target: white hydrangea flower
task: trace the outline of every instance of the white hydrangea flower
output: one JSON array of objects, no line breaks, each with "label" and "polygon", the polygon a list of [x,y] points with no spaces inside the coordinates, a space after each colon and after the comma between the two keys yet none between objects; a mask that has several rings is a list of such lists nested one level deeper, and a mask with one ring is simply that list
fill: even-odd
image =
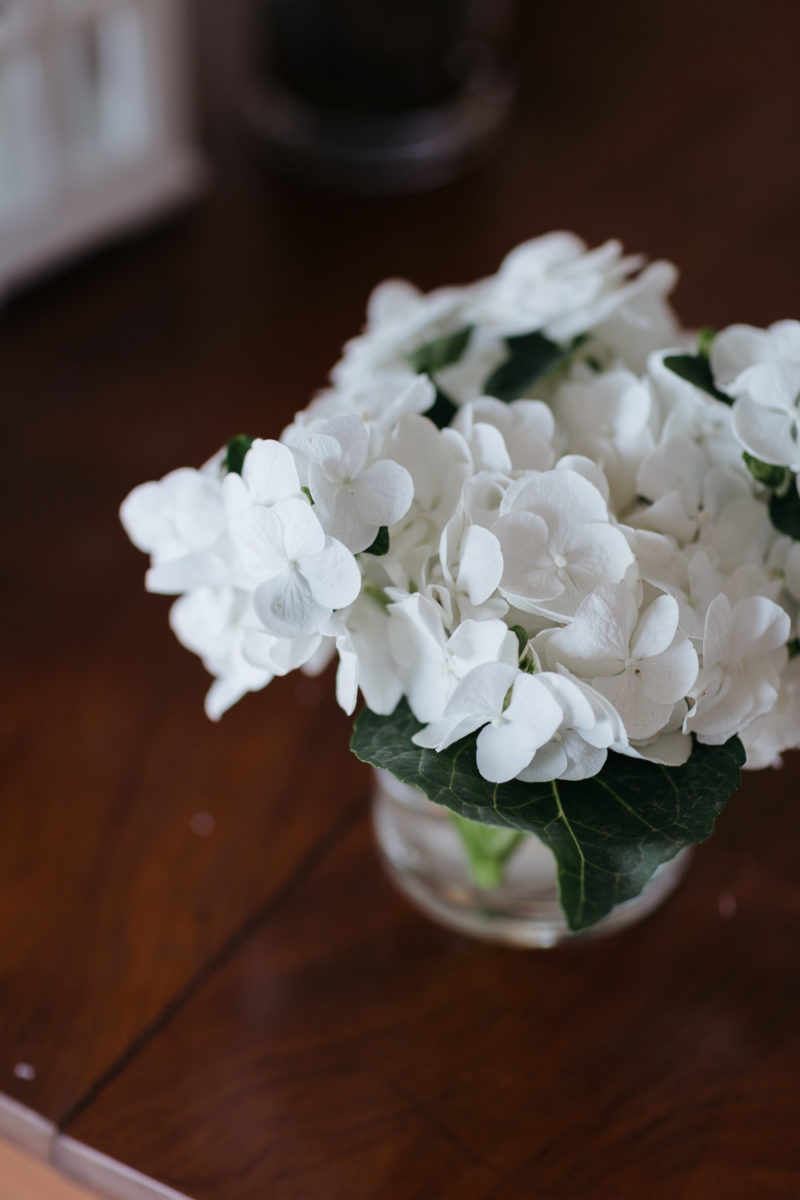
[{"label": "white hydrangea flower", "polygon": [[516,666],[518,654],[517,638],[500,619],[465,620],[448,636],[443,624],[441,611],[428,597],[416,593],[389,604],[389,642],[393,658],[410,706],[417,720],[426,723],[440,719],[459,681],[477,665],[498,660]]},{"label": "white hydrangea flower", "polygon": [[781,756],[784,751],[800,747],[800,657],[794,657],[784,668],[780,680],[778,700],[770,711],[751,722],[741,735],[747,755],[746,769],[782,766]]},{"label": "white hydrangea flower", "polygon": [[454,432],[462,437],[473,473],[484,471],[510,478],[512,468],[511,459],[502,433],[495,425],[475,420],[473,406],[469,405],[458,414],[458,418],[449,429],[450,434]]},{"label": "white hydrangea flower", "polygon": [[664,727],[652,736],[615,744],[611,749],[626,756],[647,760],[664,766],[675,767],[683,765],[690,757],[693,747],[692,737],[682,729],[686,711],[686,704],[682,700],[674,706],[670,719]]},{"label": "white hydrangea flower", "polygon": [[684,730],[696,733],[701,741],[719,745],[743,730],[753,721],[768,712],[776,702],[780,686],[780,675],[787,659],[786,645],[791,633],[790,620],[783,608],[763,596],[749,596],[732,603],[721,593],[711,601],[706,616],[703,643],[703,665],[693,692],[694,703],[685,721]]},{"label": "white hydrangea flower", "polygon": [[719,332],[713,339],[710,349],[710,363],[716,385],[723,391],[735,394],[744,373],[754,365],[784,360],[800,361],[800,322],[793,320],[781,320],[764,329],[742,324],[734,324]]},{"label": "white hydrangea flower", "polygon": [[605,500],[595,486],[572,469],[563,468],[545,472],[531,472],[518,479],[507,491],[501,507],[501,517],[492,528],[502,548],[504,569],[500,587],[503,595],[518,609],[559,619],[574,615],[583,599],[597,587],[621,580],[634,559],[625,535],[611,523]]},{"label": "white hydrangea flower", "polygon": [[[371,710],[388,715],[404,695],[422,725],[417,744],[441,749],[469,733],[477,734],[478,770],[491,782],[587,779],[601,770],[610,750],[674,767],[690,756],[694,736],[713,744],[741,734],[752,766],[767,765],[800,739],[800,660],[789,661],[788,639],[800,631],[800,544],[772,526],[768,489],[755,481],[742,461],[742,448],[766,462],[800,471],[800,322],[784,320],[765,330],[733,325],[711,341],[714,382],[735,401],[732,407],[678,376],[665,364],[677,348],[693,352],[697,340],[680,331],[666,297],[676,276],[671,265],[624,256],[616,241],[591,251],[574,235],[557,233],[518,246],[489,280],[427,294],[392,280],[372,294],[365,332],[348,344],[327,388],[297,415],[279,441],[256,439],[243,459],[241,474],[226,473],[224,450],[198,471],[185,468],[133,490],[120,511],[134,544],[152,555],[147,588],[180,596],[170,616],[176,632],[215,676],[206,707],[215,717],[243,694],[295,669],[317,670],[338,651],[337,700],[350,713],[360,692]],[[489,377],[514,352],[505,339],[537,331],[563,345],[583,339],[570,361],[509,405],[486,394]],[[440,429],[424,415],[438,398],[456,405],[451,427]],[[388,554],[365,554],[383,526],[391,528]],[[520,666],[519,626],[528,638]]]},{"label": "white hydrangea flower", "polygon": [[374,712],[384,715],[392,713],[403,693],[403,686],[392,657],[388,629],[389,616],[386,607],[366,592],[362,593],[350,608],[335,615],[328,627],[334,635],[339,661],[336,678],[336,696],[338,704],[348,715],[354,711],[359,689],[368,707]]},{"label": "white hydrangea flower", "polygon": [[316,512],[328,534],[341,542],[355,554],[366,549],[374,542],[381,526],[391,526],[406,514],[413,498],[413,482],[407,470],[391,458],[374,458],[370,453],[370,436],[364,421],[357,415],[342,415],[325,422],[317,429],[292,439],[292,448],[308,460],[308,485]]},{"label": "white hydrangea flower", "polygon": [[732,427],[741,444],[755,457],[767,463],[787,467],[794,471],[800,471],[800,358],[795,362],[778,362],[759,364],[751,368],[741,376],[736,386],[738,394],[732,411]]},{"label": "white hydrangea flower", "polygon": [[506,360],[508,352],[504,338],[496,331],[479,326],[473,327],[467,347],[461,358],[435,372],[436,384],[458,407],[477,400],[484,395],[486,382],[497,368]]},{"label": "white hydrangea flower", "polygon": [[699,543],[714,555],[721,570],[726,573],[730,573],[744,563],[749,562],[763,567],[778,535],[772,524],[765,504],[750,497],[741,497],[728,502],[714,515],[714,519],[701,523]]},{"label": "white hydrangea flower", "polygon": [[449,590],[461,617],[480,616],[503,616],[509,606],[499,597],[494,597],[503,572],[503,560],[499,541],[491,531],[480,525],[469,523],[465,513],[459,511],[445,526],[440,541],[438,560],[444,584]]},{"label": "white hydrangea flower", "polygon": [[232,515],[229,523],[230,535],[242,564],[255,583],[252,606],[266,630],[275,636],[293,638],[318,632],[335,609],[346,607],[354,601],[361,588],[361,576],[355,558],[341,543],[326,535],[322,525],[306,500],[289,497],[270,506],[254,505]]},{"label": "white hydrangea flower", "polygon": [[553,233],[522,244],[507,256],[496,275],[476,296],[476,319],[502,331],[506,336],[541,330],[557,341],[566,341],[607,321],[623,307],[634,308],[637,296],[644,295],[648,298],[640,317],[643,327],[652,308],[650,294],[655,284],[666,293],[672,286],[676,275],[668,264],[655,264],[649,269],[656,277],[648,277],[647,271],[632,279],[645,263],[641,256],[623,256],[619,242],[609,241],[591,252],[579,238],[567,233]]},{"label": "white hydrangea flower", "polygon": [[623,721],[611,703],[597,691],[559,666],[556,672],[543,672],[535,676],[559,703],[562,711],[561,722],[549,741],[537,749],[528,765],[518,773],[517,778],[524,782],[546,782],[553,779],[576,781],[592,777],[602,769],[610,747],[620,748],[628,742]]},{"label": "white hydrangea flower", "polygon": [[665,359],[676,350],[653,353],[647,361],[647,379],[653,394],[654,436],[657,444],[673,438],[687,438],[696,443],[710,465],[728,467],[742,476],[751,487],[752,482],[743,470],[742,448],[731,428],[731,411],[728,405],[715,399],[665,366]]},{"label": "white hydrangea flower", "polygon": [[137,547],[151,553],[151,565],[144,578],[147,591],[175,596],[198,587],[225,587],[235,582],[232,549],[227,538],[223,487],[221,479],[221,456],[217,455],[199,470],[184,468],[171,472],[160,481],[147,483],[134,489],[122,504],[120,514],[123,526]]},{"label": "white hydrangea flower", "polygon": [[217,588],[201,587],[177,599],[170,611],[170,624],[179,641],[189,649],[200,656],[207,670],[216,677],[206,697],[206,714],[215,721],[247,692],[259,690],[273,680],[274,670],[254,665],[243,655],[243,645],[248,617],[251,617],[250,596],[230,587]]},{"label": "white hydrangea flower", "polygon": [[780,579],[772,577],[763,566],[752,562],[744,562],[727,573],[720,570],[716,556],[699,543],[687,549],[686,560],[687,573],[682,587],[664,587],[675,597],[680,607],[680,628],[702,648],[706,614],[711,603],[718,595],[725,595],[733,603],[747,596],[764,595],[776,601],[782,587]]},{"label": "white hydrangea flower", "polygon": [[716,385],[735,397],[732,416],[732,430],[741,443],[752,455],[765,462],[800,471],[800,321],[781,321],[764,330],[737,324],[717,334],[711,346],[711,363]]},{"label": "white hydrangea flower", "polygon": [[479,284],[469,288],[444,287],[426,295],[406,280],[390,279],[379,285],[373,292],[368,302],[366,330],[346,344],[343,357],[331,371],[331,379],[339,390],[350,391],[373,382],[376,377],[385,374],[398,375],[403,372],[414,373],[412,359],[415,351],[425,344],[438,338],[458,331],[470,322],[465,312]]},{"label": "white hydrangea flower", "polygon": [[477,729],[476,760],[479,773],[490,782],[507,782],[527,766],[539,748],[551,739],[564,719],[563,709],[553,693],[542,684],[538,677],[519,671],[516,666],[505,662],[488,662],[474,668],[457,686],[440,720],[415,734],[412,740],[418,745],[440,750]]},{"label": "white hydrangea flower", "polygon": [[533,643],[546,666],[562,665],[579,678],[587,681],[611,702],[622,718],[629,740],[647,739],[660,732],[670,721],[675,705],[689,694],[697,678],[699,659],[690,641],[678,629],[679,608],[673,597],[660,595],[640,611],[627,583],[600,586],[582,602],[572,622],[564,628],[538,635]]},{"label": "white hydrangea flower", "polygon": [[650,428],[652,401],[650,388],[629,370],[616,369],[598,375],[590,374],[564,382],[556,394],[554,407],[559,427],[569,446],[570,452],[589,458],[599,466],[608,480],[616,509],[624,509],[634,500],[637,490],[637,470],[642,459],[653,447],[653,437]]},{"label": "white hydrangea flower", "polygon": [[327,653],[322,635],[315,634],[293,638],[280,637],[267,633],[258,621],[252,606],[252,598],[248,597],[249,602],[242,628],[241,648],[243,656],[252,666],[266,670],[276,676],[283,676],[300,667],[308,667],[311,673],[318,673],[313,668],[320,651]]},{"label": "white hydrangea flower", "polygon": [[678,435],[661,440],[657,447],[643,457],[636,474],[636,492],[651,504],[628,515],[627,520],[634,526],[669,535],[682,545],[692,542],[701,526],[719,513],[726,504],[737,499],[749,500],[752,492],[751,482],[743,471],[711,465],[702,447],[686,436]]},{"label": "white hydrangea flower", "polygon": [[373,380],[364,380],[360,386],[350,389],[326,389],[319,393],[305,409],[295,414],[293,422],[282,433],[281,440],[291,445],[304,432],[315,430],[327,421],[342,415],[357,415],[373,432],[389,433],[402,416],[410,414],[422,414],[432,406],[436,397],[435,387],[427,376],[403,373],[385,375]]},{"label": "white hydrangea flower", "polygon": [[555,423],[551,408],[541,401],[524,399],[506,403],[491,397],[481,396],[474,401],[463,406],[455,416],[452,426],[470,441],[469,431],[476,426],[491,426],[501,434],[504,457],[494,469],[508,473],[521,470],[547,470],[553,466],[555,456],[553,446]]},{"label": "white hydrangea flower", "polygon": [[644,372],[650,354],[665,346],[681,346],[685,341],[689,349],[689,339],[682,332],[677,318],[668,300],[677,282],[678,272],[672,263],[660,260],[647,265],[632,283],[627,286],[621,303],[616,305],[610,315],[596,325],[593,332],[594,339],[613,353],[612,362],[620,361],[633,371]]},{"label": "white hydrangea flower", "polygon": [[406,468],[413,479],[414,497],[408,513],[392,531],[390,562],[386,564],[395,586],[410,591],[417,590],[424,565],[438,546],[442,530],[460,506],[463,488],[470,475],[470,455],[463,438],[452,430],[440,430],[426,417],[409,415],[399,421],[386,450],[394,460]]},{"label": "white hydrangea flower", "polygon": [[274,440],[255,439],[244,457],[241,474],[231,472],[225,476],[223,483],[226,510],[230,513],[240,512],[252,505],[271,506],[282,500],[301,496],[301,485],[294,456],[289,448]]},{"label": "white hydrangea flower", "polygon": [[210,549],[224,532],[225,518],[220,479],[208,473],[188,468],[180,468],[169,473],[161,480],[142,484],[133,489],[122,503],[119,516],[127,534],[137,548],[150,554],[155,564],[174,560],[191,553]]}]

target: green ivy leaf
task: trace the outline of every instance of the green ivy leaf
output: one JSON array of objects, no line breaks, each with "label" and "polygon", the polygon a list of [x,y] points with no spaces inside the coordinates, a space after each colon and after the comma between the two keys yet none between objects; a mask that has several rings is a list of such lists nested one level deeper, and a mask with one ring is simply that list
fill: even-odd
[{"label": "green ivy leaf", "polygon": [[381,525],[373,542],[363,553],[367,553],[377,557],[386,555],[389,551],[390,543],[388,527]]},{"label": "green ivy leaf", "polygon": [[234,437],[228,441],[223,465],[226,472],[241,475],[245,457],[255,439],[251,436],[242,434]]},{"label": "green ivy leaf", "polygon": [[507,360],[494,370],[485,381],[483,389],[484,394],[509,402],[524,396],[534,384],[546,378],[567,362],[576,350],[587,341],[587,335],[576,336],[567,346],[561,346],[538,331],[505,339],[509,354]]},{"label": "green ivy leaf", "polygon": [[514,625],[510,627],[510,631],[514,633],[518,643],[518,649],[520,658],[525,653],[530,639],[526,630],[520,625]]},{"label": "green ivy leaf", "polygon": [[417,372],[433,375],[440,370],[459,361],[465,352],[473,331],[473,325],[468,325],[455,332],[431,340],[418,347],[410,356],[409,362]]},{"label": "green ivy leaf", "polygon": [[778,531],[787,535],[795,540],[800,541],[800,496],[796,484],[793,480],[785,494],[774,493],[770,499],[769,506],[769,514],[773,525]]},{"label": "green ivy leaf", "polygon": [[758,482],[770,488],[783,491],[788,480],[790,473],[787,468],[766,463],[745,451],[742,456],[744,462],[751,476]]},{"label": "green ivy leaf", "polygon": [[379,716],[364,708],[355,725],[350,747],[359,759],[386,770],[465,819],[536,834],[556,857],[560,901],[570,930],[577,931],[593,925],[618,904],[640,893],[657,867],[686,846],[708,839],[729,795],[738,787],[745,752],[737,737],[720,746],[695,745],[689,761],[680,768],[669,768],[611,753],[602,772],[592,779],[576,782],[490,784],[479,775],[475,761],[475,734],[438,753],[416,747],[410,739],[420,727],[404,699],[390,716]]},{"label": "green ivy leaf", "polygon": [[681,378],[699,388],[716,399],[730,406],[734,400],[715,386],[709,360],[706,354],[701,352],[697,355],[682,354],[666,356],[663,361],[666,367]]},{"label": "green ivy leaf", "polygon": [[447,428],[451,423],[453,418],[458,410],[456,404],[441,389],[437,388],[434,404],[423,415],[434,422],[438,429]]}]

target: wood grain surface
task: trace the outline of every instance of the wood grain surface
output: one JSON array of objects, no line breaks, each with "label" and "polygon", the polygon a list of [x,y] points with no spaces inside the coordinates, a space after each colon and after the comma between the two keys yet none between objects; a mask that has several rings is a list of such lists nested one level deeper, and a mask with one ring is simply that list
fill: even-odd
[{"label": "wood grain surface", "polygon": [[[652,1198],[720,1196],[759,1200],[797,1196],[800,1176],[796,1089],[800,1044],[786,998],[798,996],[800,970],[796,950],[800,910],[793,802],[799,774],[795,769],[766,797],[753,775],[732,804],[713,842],[701,850],[677,894],[644,924],[614,937],[538,955],[471,944],[415,915],[382,879],[365,820],[328,856],[319,871],[158,1035],[69,1132],[143,1171],[158,1163],[159,1179],[198,1200],[370,1199],[376,1196],[482,1200],[579,1197]],[[752,834],[752,807],[760,808],[760,837]]]},{"label": "wood grain surface", "polygon": [[[505,146],[481,172],[435,193],[406,197],[342,197],[277,177],[240,124],[242,10],[201,0],[196,5],[203,103],[214,185],[194,210],[15,299],[0,321],[6,502],[2,510],[4,615],[0,839],[0,1089],[98,1149],[198,1200],[610,1198],[781,1200],[800,1195],[798,1075],[799,766],[749,777],[677,896],[643,926],[609,941],[539,956],[478,947],[428,925],[394,896],[378,871],[366,824],[367,774],[347,753],[348,722],[332,703],[332,679],[279,681],[211,726],[201,712],[207,676],[167,630],[167,602],[142,593],[143,558],[124,541],[115,511],[130,486],[183,463],[200,464],[231,432],[275,433],[323,382],[343,340],[361,326],[368,289],[386,275],[406,275],[426,287],[490,273],[513,243],[551,228],[574,228],[593,244],[611,236],[682,266],[677,304],[687,323],[767,322],[800,313],[800,89],[796,62],[800,9],[778,2],[523,5],[514,51],[524,71],[523,93]],[[197,812],[215,819],[207,837],[191,832]],[[735,916],[720,917],[720,896],[736,900]]]}]

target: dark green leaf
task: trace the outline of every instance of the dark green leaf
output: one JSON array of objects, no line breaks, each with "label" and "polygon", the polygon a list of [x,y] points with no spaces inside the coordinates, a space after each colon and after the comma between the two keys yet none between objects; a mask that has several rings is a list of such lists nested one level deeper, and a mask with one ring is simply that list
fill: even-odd
[{"label": "dark green leaf", "polygon": [[390,543],[388,527],[381,526],[374,540],[368,548],[362,553],[367,553],[376,556],[383,556],[387,554],[389,549]]},{"label": "dark green leaf", "polygon": [[732,398],[717,388],[714,383],[711,369],[708,358],[703,353],[696,355],[683,354],[669,355],[664,358],[664,365],[681,378],[699,388],[716,399],[728,405],[733,403]]},{"label": "dark green leaf", "polygon": [[794,638],[787,644],[788,656],[790,661],[800,654],[800,639]]},{"label": "dark green leaf", "polygon": [[769,506],[769,512],[772,523],[777,530],[800,542],[800,498],[795,481],[793,481],[784,495],[774,493],[770,499]]},{"label": "dark green leaf", "polygon": [[489,375],[483,386],[484,394],[509,402],[524,396],[534,384],[546,378],[567,362],[571,355],[587,340],[586,335],[575,337],[567,346],[561,346],[538,331],[505,339],[510,357]]},{"label": "dark green leaf", "polygon": [[742,456],[748,470],[756,481],[770,488],[783,490],[788,480],[789,472],[787,468],[766,463],[751,455],[745,451]]},{"label": "dark green leaf", "polygon": [[431,375],[440,370],[459,361],[465,352],[474,327],[469,325],[453,333],[436,338],[418,347],[410,357],[410,363],[417,372]]},{"label": "dark green leaf", "polygon": [[447,428],[458,410],[455,404],[441,389],[437,388],[434,404],[423,414],[432,421],[440,429]]},{"label": "dark green leaf", "polygon": [[251,436],[242,434],[232,438],[227,444],[224,462],[224,468],[227,473],[233,473],[241,475],[245,457],[255,439]]},{"label": "dark green leaf", "polygon": [[527,648],[529,640],[529,636],[526,630],[521,625],[514,625],[509,628],[515,635],[518,641],[519,655],[522,656],[525,652]]},{"label": "dark green leaf", "polygon": [[403,699],[391,716],[379,716],[364,708],[356,723],[350,746],[358,758],[384,769],[465,818],[536,834],[552,850],[557,862],[560,902],[570,929],[577,931],[596,923],[616,905],[640,893],[657,867],[686,846],[708,839],[729,795],[738,787],[745,750],[736,737],[720,747],[696,744],[687,765],[671,769],[613,753],[599,776],[579,782],[490,784],[478,774],[475,761],[475,734],[438,753],[416,747],[410,739],[420,727]]}]

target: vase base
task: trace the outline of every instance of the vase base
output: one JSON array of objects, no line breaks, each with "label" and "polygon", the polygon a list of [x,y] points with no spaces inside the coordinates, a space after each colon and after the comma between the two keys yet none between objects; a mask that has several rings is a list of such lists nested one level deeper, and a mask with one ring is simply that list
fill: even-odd
[{"label": "vase base", "polygon": [[479,888],[470,880],[457,834],[445,809],[431,804],[418,793],[380,772],[373,803],[373,821],[377,843],[386,872],[398,890],[427,916],[446,927],[476,939],[523,948],[548,949],[566,941],[587,940],[613,933],[646,917],[671,894],[687,869],[692,851],[686,849],[659,867],[642,893],[620,905],[590,929],[576,933],[568,929],[558,902],[554,863],[550,850],[531,836],[510,861],[502,886],[490,889]]}]

